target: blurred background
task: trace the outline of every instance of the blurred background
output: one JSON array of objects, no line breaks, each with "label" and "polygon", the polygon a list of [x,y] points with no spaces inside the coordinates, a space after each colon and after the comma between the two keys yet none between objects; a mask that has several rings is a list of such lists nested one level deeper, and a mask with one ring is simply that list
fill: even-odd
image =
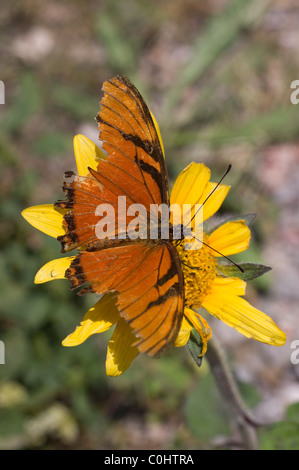
[{"label": "blurred background", "polygon": [[291,363],[292,342],[299,339],[298,315],[299,285],[299,106],[290,102],[292,80],[299,80],[299,9],[297,0],[176,0],[125,0],[48,1],[26,0],[20,2],[0,1],[0,78],[5,86],[5,104],[0,104],[1,225],[0,290],[0,340],[5,344],[5,364],[0,364],[0,449],[193,449],[228,448],[234,439],[225,407],[205,362],[198,370],[186,348],[176,348],[158,361],[139,356],[122,377],[106,378],[104,364],[109,334],[94,336],[76,348],[62,348],[61,341],[76,327],[95,298],[80,298],[70,291],[66,280],[34,286],[34,275],[43,264],[60,256],[60,244],[27,224],[19,214],[25,207],[54,201],[62,197],[61,185],[64,171],[75,169],[72,141],[75,134],[82,133],[97,142],[97,127],[94,117],[99,109],[102,82],[118,73],[127,75],[139,89],[159,122],[166,152],[170,183],[190,161],[203,162],[212,169],[213,180],[219,179],[230,162],[233,167],[225,182],[233,186],[220,212],[237,214],[257,212],[251,247],[235,261],[248,260],[272,266],[273,270],[248,286],[246,299],[272,317],[287,334],[287,345],[277,348],[254,342],[209,317],[209,322],[222,345],[245,401],[255,415],[271,425],[258,430],[261,449],[299,449],[299,365]]}]

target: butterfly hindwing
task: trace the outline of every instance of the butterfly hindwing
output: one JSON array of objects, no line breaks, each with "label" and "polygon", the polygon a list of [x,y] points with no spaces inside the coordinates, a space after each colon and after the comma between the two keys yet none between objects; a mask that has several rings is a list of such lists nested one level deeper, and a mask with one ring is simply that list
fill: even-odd
[{"label": "butterfly hindwing", "polygon": [[[172,345],[180,328],[183,313],[184,293],[183,279],[178,255],[174,247],[168,243],[149,244],[145,243],[130,243],[120,246],[94,252],[81,252],[76,256],[66,274],[70,281],[73,288],[81,288],[81,293],[92,292],[99,294],[115,293],[117,306],[120,314],[130,325],[137,339],[136,345],[140,352],[146,353],[152,356],[158,356]],[[90,287],[84,289],[86,283]]]}]

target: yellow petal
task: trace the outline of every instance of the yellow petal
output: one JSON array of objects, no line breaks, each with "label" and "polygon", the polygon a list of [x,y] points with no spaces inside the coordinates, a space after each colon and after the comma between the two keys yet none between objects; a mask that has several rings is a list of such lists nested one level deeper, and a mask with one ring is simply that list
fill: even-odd
[{"label": "yellow petal", "polygon": [[224,295],[241,296],[245,295],[246,286],[246,282],[238,278],[233,278],[235,277],[228,278],[216,277],[213,282],[212,287],[212,292],[215,292],[221,296]]},{"label": "yellow petal", "polygon": [[[213,248],[218,251],[222,254],[226,256],[242,252],[248,248],[250,241],[251,233],[249,228],[243,219],[238,221],[233,221],[225,223],[216,229],[209,237],[207,243]],[[214,252],[213,252],[213,256],[222,256]]]},{"label": "yellow petal", "polygon": [[247,337],[250,337],[261,342],[277,346],[282,346],[286,340],[286,335],[275,323],[269,316],[250,305],[245,299],[233,294],[228,290],[228,293],[225,292],[225,285],[219,286],[214,286],[209,294],[202,300],[202,306],[210,313],[229,326],[235,329]]},{"label": "yellow petal", "polygon": [[80,322],[80,326],[77,327],[74,332],[67,336],[62,342],[62,346],[76,346],[84,342],[89,337],[94,334],[103,332],[109,329],[113,325],[119,321],[120,317],[117,307],[116,308],[114,297],[108,294],[104,296],[91,308],[88,311],[84,316],[82,321]]},{"label": "yellow petal", "polygon": [[[174,186],[171,193],[171,204],[179,204],[181,208],[181,213],[183,213],[183,204],[189,204],[193,207],[192,216],[194,215],[194,204],[203,204],[202,211],[202,221],[206,220],[214,214],[218,210],[229,191],[230,187],[222,184],[218,185],[215,183],[209,181],[210,175],[210,169],[203,164],[196,163],[192,162],[189,166],[182,171],[175,182]],[[188,215],[188,210],[184,212]]]},{"label": "yellow petal", "polygon": [[165,159],[164,147],[160,131],[159,126],[154,116],[150,110],[150,113],[153,120],[156,130],[160,143],[163,153]]},{"label": "yellow petal", "polygon": [[178,347],[182,347],[183,346],[188,342],[190,335],[191,329],[192,331],[192,326],[187,320],[184,316],[183,318],[180,330],[174,344],[174,346]]},{"label": "yellow petal", "polygon": [[56,238],[61,235],[65,235],[65,229],[63,225],[63,216],[68,210],[57,208],[52,204],[45,204],[43,205],[34,206],[24,209],[21,214],[24,218],[33,226],[44,233],[53,237]]},{"label": "yellow petal", "polygon": [[216,190],[217,183],[213,182],[209,182],[206,186],[204,191],[198,203],[199,204],[203,204],[203,222],[209,218],[216,213],[221,206],[228,193],[230,189],[230,186],[219,184]]},{"label": "yellow petal", "polygon": [[65,271],[69,268],[71,263],[76,256],[72,256],[70,257],[65,257],[53,260],[44,265],[37,273],[34,280],[34,283],[37,284],[59,279],[65,279]]},{"label": "yellow petal", "polygon": [[122,374],[129,367],[131,363],[136,357],[139,353],[137,347],[131,345],[136,342],[136,337],[133,333],[132,330],[125,320],[121,319],[118,322],[111,338],[108,345],[106,361],[106,372],[108,376],[118,376]]},{"label": "yellow petal", "polygon": [[179,204],[182,208],[184,204],[189,204],[193,205],[200,202],[201,197],[209,181],[210,175],[210,169],[203,164],[196,163],[192,162],[180,173],[176,180],[171,193],[171,204]]},{"label": "yellow petal", "polygon": [[85,136],[81,134],[79,134],[74,137],[74,150],[76,161],[78,173],[81,176],[86,176],[88,172],[88,167],[90,167],[96,171],[100,159],[104,159],[106,158],[103,152],[97,147],[95,143]]}]

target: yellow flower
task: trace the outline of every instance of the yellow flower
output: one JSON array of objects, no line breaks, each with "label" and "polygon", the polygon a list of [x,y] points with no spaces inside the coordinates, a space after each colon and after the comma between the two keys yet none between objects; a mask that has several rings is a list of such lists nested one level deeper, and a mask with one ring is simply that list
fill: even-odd
[{"label": "yellow flower", "polygon": [[[208,341],[211,335],[211,330],[205,319],[198,314],[196,310],[203,308],[228,325],[234,328],[244,335],[269,344],[280,346],[284,344],[286,337],[270,317],[253,307],[242,297],[245,293],[246,282],[238,277],[224,277],[220,262],[221,255],[228,256],[247,250],[250,239],[250,231],[244,219],[225,222],[210,233],[204,233],[203,240],[204,244],[200,250],[184,250],[185,239],[179,244],[175,243],[181,260],[185,283],[185,309],[181,328],[175,342],[175,346],[183,346],[188,342],[192,328],[195,328],[200,335],[203,344],[202,355],[206,350]],[[103,332],[116,325],[108,345],[106,361],[106,375],[115,376],[122,374],[130,365],[139,352],[134,345],[136,339],[129,325],[121,318],[111,294],[106,294],[86,313],[78,327],[61,342],[65,346],[75,346],[80,344],[92,335]],[[182,206],[187,203],[192,205],[204,203],[203,217],[204,221],[216,213],[229,191],[229,186],[210,182],[210,170],[203,164],[191,163],[178,177],[172,190],[170,203]],[[63,217],[67,210],[58,209],[50,204],[27,208],[22,213],[23,217],[36,228],[55,238],[65,233]],[[78,172],[82,176],[87,175],[89,167],[96,169],[99,159],[105,157],[97,146],[87,138],[78,134],[74,139],[74,148]],[[38,272],[35,277],[35,283],[42,283],[53,280],[65,278],[65,273],[75,256],[69,256],[48,262]]]},{"label": "yellow flower", "polygon": [[[201,335],[203,342],[203,354],[206,349],[209,337],[207,324],[193,309],[203,308],[211,314],[247,337],[272,345],[281,346],[285,343],[286,336],[269,316],[250,305],[244,298],[246,286],[246,282],[238,277],[224,277],[221,262],[221,255],[228,256],[242,252],[248,248],[251,235],[249,228],[244,220],[233,220],[222,224],[208,234],[203,233],[203,245],[200,250],[184,250],[184,242],[177,247],[181,260],[185,283],[185,315]],[[229,187],[210,182],[210,170],[202,164],[191,163],[178,177],[171,194],[171,203],[177,203],[181,205],[186,201],[192,205],[204,202],[211,192],[216,187],[215,191],[204,204],[203,211],[203,219],[206,220],[218,210],[229,191]],[[181,344],[185,344],[189,338],[186,332]],[[197,325],[196,321],[202,323]]]}]

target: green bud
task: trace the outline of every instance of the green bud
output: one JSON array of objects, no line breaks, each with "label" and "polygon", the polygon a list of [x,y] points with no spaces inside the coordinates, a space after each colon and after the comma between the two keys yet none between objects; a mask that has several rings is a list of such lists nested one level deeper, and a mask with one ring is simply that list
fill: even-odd
[{"label": "green bud", "polygon": [[243,272],[236,266],[232,264],[226,264],[219,261],[217,267],[217,275],[225,277],[237,277],[245,281],[249,281],[258,277],[262,275],[272,269],[271,267],[265,266],[261,264],[251,263],[237,263],[242,268]]},{"label": "green bud", "polygon": [[187,344],[189,350],[191,355],[198,367],[200,367],[201,366],[203,357],[201,356],[202,352],[203,344],[200,336],[198,332],[193,328],[191,331],[189,340]]}]

